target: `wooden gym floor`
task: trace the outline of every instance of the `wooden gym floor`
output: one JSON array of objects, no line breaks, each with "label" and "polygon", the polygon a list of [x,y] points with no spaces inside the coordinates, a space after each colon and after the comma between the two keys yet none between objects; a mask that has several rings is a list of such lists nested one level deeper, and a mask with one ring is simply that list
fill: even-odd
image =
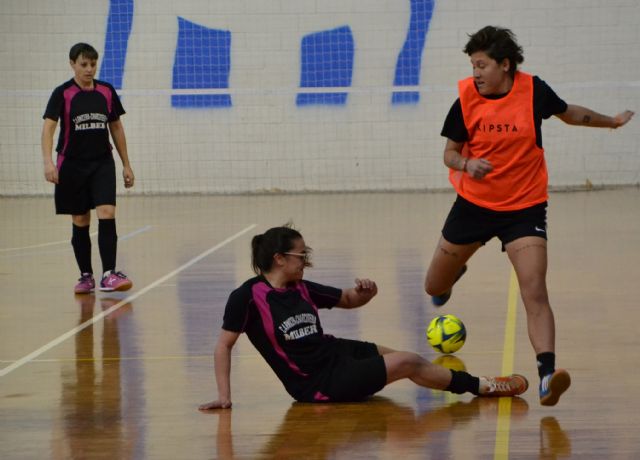
[{"label": "wooden gym floor", "polygon": [[[422,291],[424,274],[454,195],[449,193],[339,194],[320,195],[123,197],[118,206],[119,253],[117,266],[132,278],[135,287],[127,293],[74,296],[72,290],[78,275],[70,244],[70,218],[54,215],[51,198],[0,198],[0,459],[86,458],[131,459],[272,458],[320,459],[446,459],[536,458],[623,459],[640,458],[640,379],[637,368],[640,358],[638,286],[640,282],[640,189],[551,194],[549,215],[550,259],[548,282],[557,324],[558,366],[570,369],[574,384],[555,408],[538,405],[536,362],[525,331],[524,313],[506,256],[495,239],[475,255],[448,305],[437,311]],[[370,304],[354,311],[322,311],[323,326],[328,333],[418,352],[433,360],[439,357],[426,343],[425,326],[438,312],[456,313],[468,326],[467,344],[445,365],[464,367],[474,374],[524,373],[532,384],[522,398],[479,399],[420,388],[408,381],[392,384],[367,403],[334,405],[295,404],[244,336],[234,350],[232,368],[233,410],[209,414],[198,413],[197,406],[216,397],[212,355],[228,293],[251,275],[248,246],[253,235],[292,219],[314,251],[314,267],[305,274],[308,279],[348,288],[356,276],[376,279],[380,293]],[[101,266],[94,235],[94,270]]]}]

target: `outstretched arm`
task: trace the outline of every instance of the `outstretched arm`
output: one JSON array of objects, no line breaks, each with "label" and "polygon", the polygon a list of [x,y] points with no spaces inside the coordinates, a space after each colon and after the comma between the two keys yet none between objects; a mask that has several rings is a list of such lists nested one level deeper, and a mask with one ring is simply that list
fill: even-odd
[{"label": "outstretched arm", "polygon": [[595,127],[602,127],[614,129],[618,128],[626,124],[634,115],[633,111],[627,110],[612,117],[595,112],[585,107],[570,104],[565,112],[555,115],[566,123],[572,125]]},{"label": "outstretched arm", "polygon": [[374,281],[367,279],[355,279],[355,288],[344,289],[340,299],[336,306],[340,308],[350,309],[359,307],[369,302],[377,293],[377,286]]},{"label": "outstretched arm", "polygon": [[231,408],[232,404],[231,399],[230,376],[231,358],[231,352],[240,334],[235,332],[228,331],[223,329],[218,339],[214,354],[214,361],[215,373],[218,390],[218,399],[214,401],[200,405],[199,410],[204,411],[218,409],[224,409]]}]

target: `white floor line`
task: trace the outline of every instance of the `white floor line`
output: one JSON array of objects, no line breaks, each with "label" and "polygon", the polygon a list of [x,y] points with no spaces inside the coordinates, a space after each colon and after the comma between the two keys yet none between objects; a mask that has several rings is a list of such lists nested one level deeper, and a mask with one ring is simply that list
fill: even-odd
[{"label": "white floor line", "polygon": [[[64,241],[45,243],[37,245],[21,247],[22,248],[12,248],[0,249],[0,253],[5,252],[36,248],[47,246],[59,245],[65,242],[68,246],[61,248],[47,250],[44,252],[38,252],[23,254],[5,254],[0,256],[5,259],[16,258],[31,256],[38,256],[48,254],[68,251],[72,251],[70,239]],[[122,236],[118,236],[118,241],[124,241],[143,232],[150,230],[153,226],[147,225]],[[92,237],[96,236],[99,232],[94,232],[90,234]]]},{"label": "white floor line", "polygon": [[118,240],[121,241],[128,239],[139,234],[147,231],[151,229],[153,227],[149,225],[148,225],[136,230],[131,232],[120,237],[118,237]]},{"label": "white floor line", "polygon": [[[58,241],[38,244],[20,247],[8,248],[4,248],[0,249],[0,252],[4,252],[17,251],[28,249],[38,248],[57,245],[67,243],[65,244],[70,244],[70,237],[69,239]],[[96,232],[89,233],[92,237],[98,234],[97,230]]]},{"label": "white floor line", "polygon": [[103,311],[95,316],[51,341],[38,349],[0,370],[0,378],[17,369],[58,345],[87,327],[94,324],[121,307],[146,293],[182,271],[188,268],[219,249],[256,227],[257,224],[253,224],[233,235],[192,259],[171,272],[158,279],[140,290],[117,303],[108,309]]},{"label": "white floor line", "polygon": [[[20,247],[8,248],[0,248],[0,252],[20,251],[21,250],[39,248],[56,245],[63,244],[70,244],[70,238],[65,240],[38,244]],[[152,228],[148,225],[139,229],[129,233],[119,238],[119,240],[125,240],[140,233],[147,231]],[[90,233],[90,237],[95,237],[98,233],[97,231]]]}]

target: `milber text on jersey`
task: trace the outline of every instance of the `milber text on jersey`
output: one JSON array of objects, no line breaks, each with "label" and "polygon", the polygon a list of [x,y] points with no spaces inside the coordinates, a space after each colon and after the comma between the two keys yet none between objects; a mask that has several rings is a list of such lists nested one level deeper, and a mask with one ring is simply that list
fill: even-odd
[{"label": "milber text on jersey", "polygon": [[[288,318],[279,325],[278,329],[284,333],[284,337],[286,341],[300,339],[309,335],[319,333],[316,325],[317,321],[317,317],[315,315],[307,313],[303,313]],[[298,329],[288,332],[290,329],[303,323],[310,324]]]},{"label": "milber text on jersey", "polygon": [[87,130],[92,129],[105,129],[106,123],[108,119],[106,115],[98,113],[88,113],[75,116],[73,120],[75,127],[75,131]]}]

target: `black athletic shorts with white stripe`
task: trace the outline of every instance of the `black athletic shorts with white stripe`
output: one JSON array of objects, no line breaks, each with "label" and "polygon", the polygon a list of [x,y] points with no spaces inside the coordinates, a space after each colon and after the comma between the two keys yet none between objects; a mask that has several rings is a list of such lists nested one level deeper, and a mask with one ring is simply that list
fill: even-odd
[{"label": "black athletic shorts with white stripe", "polygon": [[530,236],[535,236],[547,239],[547,226],[546,219],[547,201],[521,210],[511,211],[496,211],[478,206],[458,195],[445,222],[442,232],[443,237],[452,244],[464,245],[479,242],[484,244],[494,237],[498,237],[502,243],[502,250],[505,251],[505,245],[519,238]]}]

